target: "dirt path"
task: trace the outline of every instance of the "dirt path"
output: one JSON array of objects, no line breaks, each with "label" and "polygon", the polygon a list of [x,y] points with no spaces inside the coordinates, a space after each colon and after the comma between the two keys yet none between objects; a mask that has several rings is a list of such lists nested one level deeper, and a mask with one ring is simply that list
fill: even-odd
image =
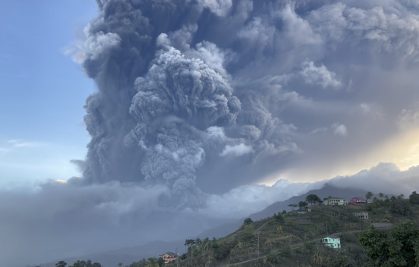
[{"label": "dirt path", "polygon": [[265,256],[262,256],[255,258],[240,262],[236,263],[231,263],[224,266],[226,266],[230,267],[231,266],[239,266],[239,265],[254,261],[256,261],[267,257],[267,255],[263,255]]}]

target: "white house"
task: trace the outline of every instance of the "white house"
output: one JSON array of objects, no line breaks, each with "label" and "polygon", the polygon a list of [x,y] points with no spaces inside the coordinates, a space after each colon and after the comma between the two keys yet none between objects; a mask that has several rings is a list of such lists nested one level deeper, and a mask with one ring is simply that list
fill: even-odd
[{"label": "white house", "polygon": [[335,249],[340,249],[341,247],[341,245],[340,238],[326,237],[324,238],[322,238],[321,243],[322,243],[326,246]]},{"label": "white house", "polygon": [[367,220],[369,219],[369,215],[368,212],[364,211],[360,211],[362,212],[354,212],[353,215],[358,218],[362,220]]},{"label": "white house", "polygon": [[329,206],[344,206],[348,204],[348,203],[345,199],[339,198],[328,198],[323,201],[323,204]]}]

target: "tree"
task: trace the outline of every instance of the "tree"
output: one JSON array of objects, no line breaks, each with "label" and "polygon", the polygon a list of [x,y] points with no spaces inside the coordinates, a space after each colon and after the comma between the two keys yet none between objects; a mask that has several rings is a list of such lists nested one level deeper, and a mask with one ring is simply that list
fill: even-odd
[{"label": "tree", "polygon": [[297,207],[299,206],[296,204],[289,204],[288,206],[292,208],[293,210]]},{"label": "tree", "polygon": [[306,202],[310,203],[308,204],[312,204],[321,203],[322,202],[320,198],[315,194],[309,194],[306,198]]},{"label": "tree", "polygon": [[64,261],[60,261],[56,263],[55,266],[58,267],[66,267],[67,265],[68,264]]},{"label": "tree", "polygon": [[307,202],[303,201],[300,201],[298,204],[299,208],[302,209],[306,207],[308,205]]},{"label": "tree", "polygon": [[254,221],[250,218],[246,218],[244,221],[244,224],[247,225],[254,223],[252,222]]},{"label": "tree", "polygon": [[279,223],[283,223],[284,221],[284,219],[281,213],[277,212],[279,213],[275,213],[274,215],[274,219]]},{"label": "tree", "polygon": [[366,197],[367,200],[369,200],[373,197],[373,193],[371,192],[367,192],[365,197]]},{"label": "tree", "polygon": [[409,202],[412,204],[419,204],[419,194],[415,193],[417,192],[415,190],[409,197]]},{"label": "tree", "polygon": [[83,261],[85,260],[79,260],[77,261],[72,265],[68,267],[101,267],[101,264],[96,262],[94,263],[93,264],[91,260]]},{"label": "tree", "polygon": [[195,244],[195,240],[191,239],[186,239],[184,245],[188,247],[189,248]]},{"label": "tree", "polygon": [[403,199],[399,198],[392,197],[390,200],[390,211],[394,214],[404,216],[408,216],[412,214],[412,210],[411,209],[408,201]]},{"label": "tree", "polygon": [[414,223],[409,222],[402,224],[388,232],[379,231],[375,229],[371,229],[361,234],[360,241],[361,245],[365,248],[368,256],[373,266],[419,266],[419,230]]}]

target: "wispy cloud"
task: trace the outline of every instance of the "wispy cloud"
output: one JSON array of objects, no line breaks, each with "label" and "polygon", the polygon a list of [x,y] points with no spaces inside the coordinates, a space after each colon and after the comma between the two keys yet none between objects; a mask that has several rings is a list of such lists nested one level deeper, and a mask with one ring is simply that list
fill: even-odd
[{"label": "wispy cloud", "polygon": [[7,140],[7,144],[12,148],[27,148],[40,147],[45,145],[45,143],[32,141],[28,141],[19,139],[9,139],[11,140]]}]

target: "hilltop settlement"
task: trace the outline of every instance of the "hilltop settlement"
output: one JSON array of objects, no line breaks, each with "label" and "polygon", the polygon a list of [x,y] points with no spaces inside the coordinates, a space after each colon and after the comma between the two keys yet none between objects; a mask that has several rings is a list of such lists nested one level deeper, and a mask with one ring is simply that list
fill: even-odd
[{"label": "hilltop settlement", "polygon": [[[304,200],[297,203],[290,204],[288,210],[277,211],[274,216],[257,221],[248,218],[244,219],[243,224],[234,232],[222,238],[189,239],[185,241],[186,252],[182,254],[171,252],[166,252],[155,258],[144,259],[128,265],[119,264],[123,267],[201,266],[340,266],[419,266],[419,194],[413,192],[408,198],[402,195],[396,196],[390,196],[380,193],[375,195],[369,191],[365,196],[354,196],[349,199],[332,196],[322,199],[314,194],[308,194]],[[93,263],[89,261],[79,261],[69,265],[62,261],[56,264],[57,267],[101,267],[100,263]]]}]

